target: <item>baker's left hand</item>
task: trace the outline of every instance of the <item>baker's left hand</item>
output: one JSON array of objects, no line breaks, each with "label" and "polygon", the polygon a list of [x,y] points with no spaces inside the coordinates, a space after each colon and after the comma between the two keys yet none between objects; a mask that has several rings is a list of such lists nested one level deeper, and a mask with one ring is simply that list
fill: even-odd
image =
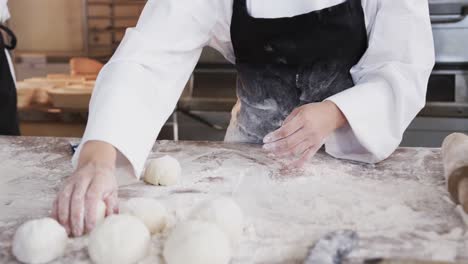
[{"label": "baker's left hand", "polygon": [[324,143],[327,137],[337,129],[346,124],[346,118],[338,107],[332,101],[323,101],[325,102],[307,104],[297,108],[286,118],[281,128],[267,135],[264,139],[264,149],[273,153],[274,155],[282,157],[287,156],[298,156],[300,158],[287,166],[292,167],[300,168],[319,150]]}]

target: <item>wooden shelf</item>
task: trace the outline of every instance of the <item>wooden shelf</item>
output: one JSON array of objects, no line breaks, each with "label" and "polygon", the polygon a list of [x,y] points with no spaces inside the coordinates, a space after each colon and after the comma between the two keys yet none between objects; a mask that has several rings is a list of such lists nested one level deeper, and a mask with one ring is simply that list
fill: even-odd
[{"label": "wooden shelf", "polygon": [[[140,15],[140,11],[137,11],[145,5],[147,1],[145,0],[111,0],[107,1],[87,0],[82,0],[84,13],[83,14],[84,42],[85,52],[88,57],[97,58],[94,54],[97,52],[102,53],[103,49],[108,51],[106,55],[99,55],[99,59],[103,58],[105,60],[111,57],[121,40],[121,34],[124,33],[127,28],[134,26]],[[93,34],[106,34],[106,36],[110,36],[110,40],[105,44],[93,44],[92,38]],[[90,21],[100,21],[98,20],[108,22],[109,26],[100,28],[92,27]],[[124,14],[121,11],[116,9],[121,6],[125,6],[129,7]],[[127,25],[123,26],[122,20]],[[107,12],[102,12],[104,8]],[[136,9],[132,7],[138,7]],[[132,23],[125,22],[127,21]]]},{"label": "wooden shelf", "polygon": [[122,1],[106,2],[90,1],[89,0],[87,4],[89,5],[100,6],[104,6],[123,5],[142,5],[146,4],[147,1],[137,0],[133,1]]},{"label": "wooden shelf", "polygon": [[120,20],[124,20],[137,19],[137,17],[135,16],[113,16],[115,17],[109,16],[88,16],[88,19],[95,20],[107,20],[111,19]]},{"label": "wooden shelf", "polygon": [[91,34],[91,32],[98,33],[104,33],[109,32],[107,33],[118,32],[122,32],[126,30],[128,28],[126,27],[109,27],[105,28],[89,28],[88,30]]}]

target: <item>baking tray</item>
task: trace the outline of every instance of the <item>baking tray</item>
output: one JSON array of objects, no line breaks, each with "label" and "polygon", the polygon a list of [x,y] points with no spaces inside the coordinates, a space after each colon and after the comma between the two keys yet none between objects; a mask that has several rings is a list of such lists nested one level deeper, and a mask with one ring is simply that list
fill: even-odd
[{"label": "baking tray", "polygon": [[50,89],[48,92],[53,106],[57,108],[70,109],[88,109],[90,98],[91,100],[92,88],[81,86],[82,87],[76,86],[67,86],[69,87]]}]

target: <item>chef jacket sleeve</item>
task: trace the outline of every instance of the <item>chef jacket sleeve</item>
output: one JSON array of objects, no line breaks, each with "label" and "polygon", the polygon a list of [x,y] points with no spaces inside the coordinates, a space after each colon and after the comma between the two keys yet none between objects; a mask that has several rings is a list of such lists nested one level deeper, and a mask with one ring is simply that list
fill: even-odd
[{"label": "chef jacket sleeve", "polygon": [[400,0],[378,0],[374,21],[370,25],[368,50],[360,61],[351,71],[355,86],[327,99],[335,103],[345,115],[348,121],[348,125],[336,131],[326,140],[326,150],[330,155],[339,158],[371,163],[376,163],[389,157],[400,144],[404,132],[420,110],[424,107],[428,81],[434,64],[434,50],[431,26],[427,1],[421,0],[416,1]]},{"label": "chef jacket sleeve", "polygon": [[[3,23],[7,21],[10,17],[10,15],[7,3],[9,1],[5,0],[0,0],[0,23]],[[5,52],[10,69],[10,70],[15,83],[16,81],[16,79],[13,64],[9,53],[6,49],[3,51],[0,50],[0,52]]]},{"label": "chef jacket sleeve", "polygon": [[130,162],[136,175],[140,175],[144,167],[146,159],[162,127],[172,113],[179,98],[199,58],[203,47],[210,41],[212,29],[217,19],[217,6],[216,1],[197,0],[150,0],[146,5],[136,27],[128,29],[122,42],[110,61],[103,68],[98,77],[91,101],[88,122],[81,144],[73,158],[73,163],[75,167],[82,147],[87,142],[92,140],[106,142],[112,145]]},{"label": "chef jacket sleeve", "polygon": [[0,0],[0,23],[3,23],[7,21],[10,17],[10,15],[7,3],[9,1],[5,0]]}]

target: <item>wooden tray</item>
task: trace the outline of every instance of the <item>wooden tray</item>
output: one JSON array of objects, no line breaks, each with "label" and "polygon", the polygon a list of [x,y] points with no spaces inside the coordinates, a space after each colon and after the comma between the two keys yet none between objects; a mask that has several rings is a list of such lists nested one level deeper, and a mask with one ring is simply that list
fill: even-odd
[{"label": "wooden tray", "polygon": [[51,78],[35,78],[25,79],[24,82],[28,82],[43,83],[51,84],[57,87],[63,87],[72,84],[81,84],[85,82],[86,82],[86,78],[82,77],[76,77],[56,75],[52,75],[54,76]]},{"label": "wooden tray", "polygon": [[47,80],[60,80],[72,82],[82,82],[86,81],[86,77],[84,76],[73,76],[66,74],[48,74],[47,76]]},{"label": "wooden tray", "polygon": [[77,75],[71,75],[75,77],[83,78],[87,81],[94,81],[96,80],[98,75],[96,74],[81,74]]},{"label": "wooden tray", "polygon": [[48,94],[48,90],[52,89],[56,86],[54,84],[47,82],[37,81],[39,82],[33,81],[27,82],[17,82],[17,88],[19,101],[21,100],[18,105],[20,108],[20,103],[24,107],[28,106],[31,104],[40,104],[45,105],[50,103],[49,95]]},{"label": "wooden tray", "polygon": [[38,85],[51,85],[55,87],[62,87],[66,86],[69,82],[69,80],[63,79],[56,79],[38,78],[28,78],[30,79],[25,79],[24,82],[31,83],[35,83]]},{"label": "wooden tray", "polygon": [[84,57],[73,57],[75,58],[71,58],[69,63],[70,65],[70,71],[71,75],[97,75],[103,67],[104,65],[100,62],[96,60]]},{"label": "wooden tray", "polygon": [[27,83],[22,82],[18,82],[16,85],[17,91],[17,107],[21,109],[21,108],[25,108],[31,105],[32,104],[36,88],[31,86]]},{"label": "wooden tray", "polygon": [[85,86],[93,88],[95,87],[95,83],[97,82],[93,81],[85,81],[84,84]]},{"label": "wooden tray", "polygon": [[53,106],[58,108],[73,109],[88,109],[89,104],[92,92],[92,89],[83,87],[76,87],[70,86],[72,87],[68,87],[51,89],[48,92]]}]

